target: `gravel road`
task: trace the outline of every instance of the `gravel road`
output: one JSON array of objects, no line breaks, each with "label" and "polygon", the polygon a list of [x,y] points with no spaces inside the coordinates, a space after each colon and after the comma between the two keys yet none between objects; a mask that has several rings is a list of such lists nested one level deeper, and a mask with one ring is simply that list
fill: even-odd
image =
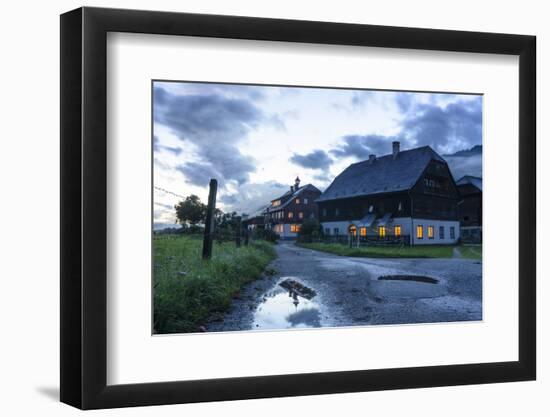
[{"label": "gravel road", "polygon": [[[278,256],[269,267],[276,272],[271,276],[266,276],[246,286],[233,302],[230,311],[222,316],[215,317],[206,325],[207,331],[260,330],[290,328],[444,322],[482,320],[482,264],[478,261],[458,258],[442,259],[385,259],[344,257],[298,247],[291,242],[281,242],[276,247]],[[381,275],[422,275],[437,279],[438,283],[395,280],[378,280]],[[279,285],[282,281],[297,282],[314,291],[315,296],[310,299]]]}]

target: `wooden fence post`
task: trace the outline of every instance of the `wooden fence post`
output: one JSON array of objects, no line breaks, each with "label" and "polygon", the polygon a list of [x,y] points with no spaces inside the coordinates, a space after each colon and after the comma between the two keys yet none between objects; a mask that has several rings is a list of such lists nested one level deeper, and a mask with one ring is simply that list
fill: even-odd
[{"label": "wooden fence post", "polygon": [[210,259],[212,255],[212,249],[214,226],[214,222],[215,218],[214,214],[216,202],[217,186],[217,179],[210,179],[209,189],[208,204],[206,214],[205,226],[203,242],[202,259]]},{"label": "wooden fence post", "polygon": [[236,219],[237,222],[236,227],[236,247],[240,247],[241,245],[241,239],[242,229],[241,231],[242,225],[241,216],[238,216]]}]

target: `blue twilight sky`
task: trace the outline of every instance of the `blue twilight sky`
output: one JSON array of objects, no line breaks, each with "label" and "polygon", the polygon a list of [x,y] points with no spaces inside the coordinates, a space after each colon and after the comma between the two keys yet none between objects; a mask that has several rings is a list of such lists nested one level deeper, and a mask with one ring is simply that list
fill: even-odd
[{"label": "blue twilight sky", "polygon": [[[287,190],[297,175],[303,184],[312,183],[323,191],[337,175],[350,164],[368,158],[368,154],[384,155],[391,152],[391,141],[400,140],[402,150],[428,145],[446,158],[456,179],[466,174],[481,176],[481,148],[468,153],[460,152],[482,144],[482,95],[469,95],[261,86],[176,82],[155,82],[153,91],[154,149],[154,185],[184,196],[196,194],[206,203],[209,178],[219,179],[218,206],[225,211],[252,212]],[[154,221],[157,227],[175,224],[174,207],[179,198],[155,188],[154,197]]]}]

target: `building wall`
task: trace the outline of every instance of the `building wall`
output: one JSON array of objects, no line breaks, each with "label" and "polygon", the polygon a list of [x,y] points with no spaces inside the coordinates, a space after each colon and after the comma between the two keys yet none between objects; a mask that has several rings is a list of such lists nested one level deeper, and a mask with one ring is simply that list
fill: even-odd
[{"label": "building wall", "polygon": [[[391,219],[386,226],[387,228],[387,236],[393,235],[393,228],[396,226],[401,226],[401,234],[410,236],[412,229],[413,243],[415,245],[446,244],[456,244],[460,237],[460,222],[452,220],[414,219],[408,217],[399,217]],[[343,221],[321,222],[325,235],[327,227],[330,231],[329,235],[334,235],[337,227],[339,235],[348,235],[348,229],[352,224],[359,227],[359,219],[351,221]],[[367,229],[367,236],[374,236],[378,234],[376,223],[375,226]],[[416,234],[417,230],[417,226],[422,226],[423,238],[417,238]],[[428,238],[428,228],[433,226],[433,238]],[[443,238],[440,237],[440,227],[443,227]],[[454,239],[451,235],[451,228],[454,227]]]},{"label": "building wall", "polygon": [[279,234],[280,238],[284,240],[291,240],[296,239],[298,234],[297,232],[293,232],[291,231],[292,225],[299,226],[299,224],[297,223],[280,223],[273,226],[273,231],[275,231],[275,233]]}]

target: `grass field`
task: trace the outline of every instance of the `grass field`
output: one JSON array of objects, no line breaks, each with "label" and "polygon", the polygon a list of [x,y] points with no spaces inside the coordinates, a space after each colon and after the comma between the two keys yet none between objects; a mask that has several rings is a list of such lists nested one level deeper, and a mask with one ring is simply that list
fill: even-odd
[{"label": "grass field", "polygon": [[465,258],[469,259],[482,260],[482,247],[480,246],[462,246],[458,248],[460,252],[462,257]]},{"label": "grass field", "polygon": [[297,243],[297,245],[307,248],[326,252],[342,256],[361,257],[386,258],[451,258],[453,255],[453,246],[415,246],[411,247],[371,246],[355,248],[351,248],[347,245],[326,243]]},{"label": "grass field", "polygon": [[260,277],[266,266],[276,255],[271,244],[261,241],[237,248],[234,243],[214,243],[212,260],[206,261],[201,260],[202,239],[183,236],[156,236],[154,240],[154,329],[156,334],[193,332],[198,331],[200,325],[204,324],[210,314],[226,310],[230,305],[233,296],[247,283]]}]

